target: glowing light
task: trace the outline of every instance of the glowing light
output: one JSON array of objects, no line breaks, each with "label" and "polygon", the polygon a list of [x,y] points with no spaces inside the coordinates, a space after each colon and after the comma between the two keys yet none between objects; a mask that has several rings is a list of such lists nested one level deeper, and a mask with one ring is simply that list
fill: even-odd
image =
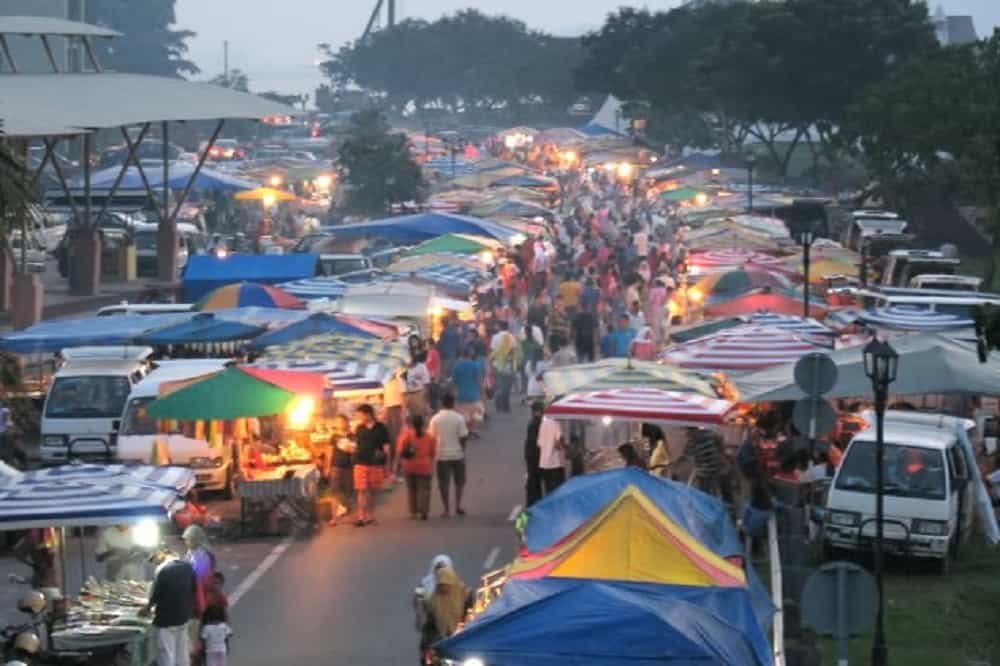
[{"label": "glowing light", "polygon": [[623,162],[617,165],[617,173],[618,177],[624,180],[631,178],[633,171],[633,166],[627,162]]},{"label": "glowing light", "polygon": [[601,423],[606,427],[610,426],[611,425],[613,421],[612,417],[608,416],[603,416],[601,419]]},{"label": "glowing light", "polygon": [[688,290],[688,298],[691,302],[696,303],[700,303],[704,299],[704,295],[700,289],[696,287],[693,287]]},{"label": "glowing light", "polygon": [[617,168],[617,164],[613,162],[608,162],[603,165],[604,170],[607,172],[612,172],[616,170]]},{"label": "glowing light", "polygon": [[273,187],[280,187],[283,183],[283,178],[279,175],[274,175],[269,178],[269,184]]},{"label": "glowing light", "polygon": [[721,170],[717,168],[713,168],[712,170],[711,168],[711,175],[715,176],[719,176],[721,174]]},{"label": "glowing light", "polygon": [[482,262],[488,266],[492,266],[495,262],[495,258],[493,252],[489,250],[485,250],[480,253],[479,257]]},{"label": "glowing light", "polygon": [[289,426],[295,430],[302,430],[307,428],[310,423],[312,415],[314,411],[316,403],[315,399],[311,396],[306,395],[296,397],[292,402],[287,412]]},{"label": "glowing light", "polygon": [[576,162],[578,158],[577,152],[571,150],[567,150],[561,155],[564,161],[571,164]]},{"label": "glowing light", "polygon": [[316,186],[321,189],[327,189],[331,187],[333,180],[330,175],[321,175],[316,178],[315,181]]},{"label": "glowing light", "polygon": [[274,206],[276,202],[276,198],[274,194],[268,193],[263,195],[262,200],[263,206],[266,208],[270,208]]},{"label": "glowing light", "polygon": [[221,247],[216,249],[215,254],[217,258],[222,259],[226,259],[229,253],[227,249]]},{"label": "glowing light", "polygon": [[136,546],[146,549],[152,549],[159,545],[160,541],[160,530],[159,526],[156,522],[147,519],[139,522],[132,527],[131,532],[132,539]]},{"label": "glowing light", "polygon": [[544,223],[544,218],[541,216],[536,216],[533,218],[533,222],[540,224]]},{"label": "glowing light", "polygon": [[708,204],[708,195],[702,192],[698,192],[694,198],[694,202],[697,206],[702,207]]},{"label": "glowing light", "polygon": [[510,237],[510,242],[512,246],[515,246],[521,244],[527,240],[526,235],[519,233],[517,233]]},{"label": "glowing light", "polygon": [[655,163],[658,161],[658,157],[654,155],[652,156],[650,156],[649,160],[651,163]]},{"label": "glowing light", "polygon": [[433,306],[428,309],[428,316],[432,318],[438,318],[442,317],[445,313],[445,309],[440,306]]},{"label": "glowing light", "polygon": [[484,661],[477,657],[471,657],[466,659],[462,662],[462,666],[486,666]]}]

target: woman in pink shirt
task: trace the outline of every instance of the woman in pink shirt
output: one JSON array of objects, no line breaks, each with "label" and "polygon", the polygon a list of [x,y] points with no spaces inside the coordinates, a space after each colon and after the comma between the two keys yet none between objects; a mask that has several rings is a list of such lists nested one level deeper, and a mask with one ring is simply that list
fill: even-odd
[{"label": "woman in pink shirt", "polygon": [[668,298],[668,293],[663,283],[660,279],[656,279],[653,286],[649,291],[647,303],[647,322],[652,330],[654,343],[658,346],[664,342],[663,337],[663,321],[665,313],[665,308]]}]

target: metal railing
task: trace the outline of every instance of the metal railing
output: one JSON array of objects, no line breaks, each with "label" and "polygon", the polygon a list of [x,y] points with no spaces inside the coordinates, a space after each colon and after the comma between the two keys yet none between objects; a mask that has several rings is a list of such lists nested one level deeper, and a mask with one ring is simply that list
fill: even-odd
[{"label": "metal railing", "polygon": [[773,624],[773,650],[775,666],[785,666],[784,631],[782,576],[782,571],[778,541],[776,516],[772,513],[768,521],[768,540],[772,602],[776,609]]}]

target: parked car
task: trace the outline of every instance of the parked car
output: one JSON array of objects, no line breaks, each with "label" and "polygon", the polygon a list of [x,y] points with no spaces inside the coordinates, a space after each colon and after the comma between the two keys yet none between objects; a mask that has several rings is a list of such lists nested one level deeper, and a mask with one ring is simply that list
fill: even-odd
[{"label": "parked car", "polygon": [[[134,230],[134,240],[136,245],[137,265],[137,276],[142,277],[158,277],[158,225],[145,223],[137,225]],[[204,234],[194,225],[185,223],[178,223],[176,226],[178,235],[177,264],[178,275],[182,272],[190,256],[204,252],[205,244]]]}]

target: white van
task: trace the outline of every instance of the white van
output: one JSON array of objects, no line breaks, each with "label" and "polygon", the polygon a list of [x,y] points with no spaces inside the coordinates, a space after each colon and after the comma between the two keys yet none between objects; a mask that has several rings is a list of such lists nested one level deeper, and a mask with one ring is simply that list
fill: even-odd
[{"label": "white van", "polygon": [[148,464],[151,460],[156,440],[164,441],[171,464],[191,467],[195,472],[197,487],[209,490],[222,490],[229,499],[233,493],[238,456],[235,450],[222,446],[213,446],[207,437],[190,436],[184,435],[185,425],[190,434],[203,433],[206,425],[184,424],[174,421],[159,421],[146,415],[146,406],[157,398],[164,383],[188,380],[221,370],[231,363],[227,358],[162,361],[148,376],[133,388],[122,413],[122,423],[118,438],[117,457],[121,462]]},{"label": "white van", "polygon": [[149,358],[154,351],[148,347],[81,347],[62,350],[63,365],[56,373],[46,395],[41,422],[41,457],[44,464],[62,464],[74,459],[109,460],[115,458],[116,438],[122,412],[132,387],[144,378],[149,369]]},{"label": "white van", "polygon": [[[885,450],[883,476],[884,500],[884,543],[887,552],[939,560],[942,573],[947,571],[958,543],[971,532],[974,512],[974,488],[971,475],[976,473],[969,463],[951,418],[932,415],[905,415],[894,413],[886,419],[884,431]],[[833,480],[827,497],[824,542],[828,549],[870,550],[875,534],[875,472],[876,445],[874,427],[855,435]],[[914,423],[914,419],[939,420],[943,427]]]}]

